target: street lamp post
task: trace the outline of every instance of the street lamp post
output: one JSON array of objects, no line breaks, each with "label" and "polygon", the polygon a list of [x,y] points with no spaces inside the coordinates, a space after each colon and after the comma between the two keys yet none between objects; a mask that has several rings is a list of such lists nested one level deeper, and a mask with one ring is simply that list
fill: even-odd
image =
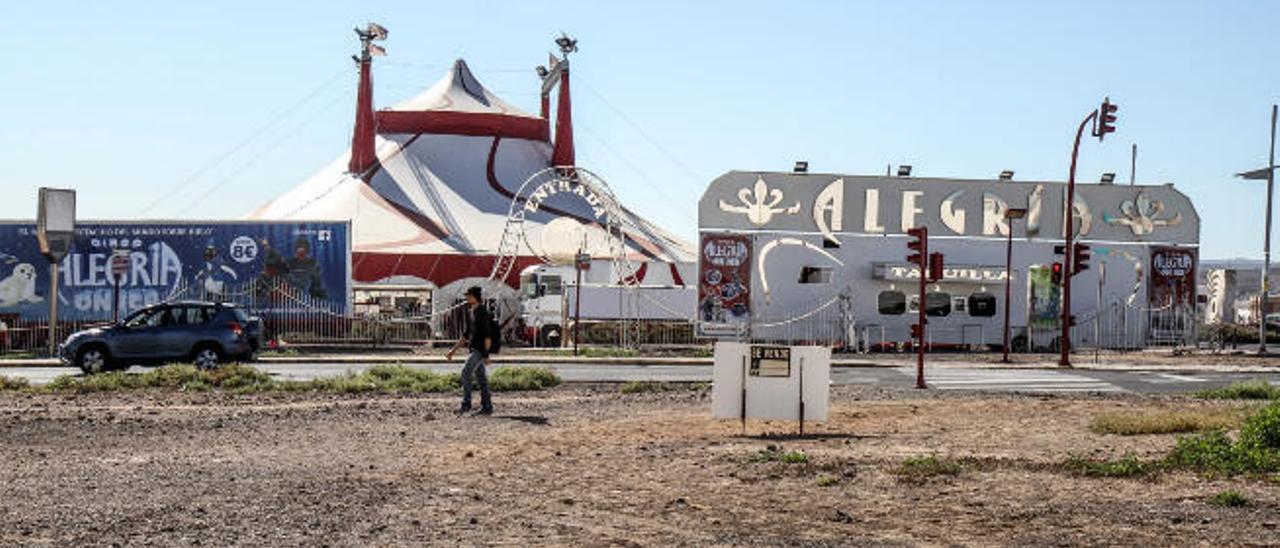
[{"label": "street lamp post", "polygon": [[1006,261],[1004,307],[1003,346],[1003,363],[1009,363],[1010,343],[1010,308],[1012,272],[1011,268],[1012,248],[1013,220],[1025,217],[1027,210],[1023,208],[1010,208],[1005,211],[1004,217],[1007,223]]},{"label": "street lamp post", "polygon": [[1258,180],[1265,179],[1267,183],[1267,195],[1265,212],[1264,255],[1261,284],[1261,292],[1259,298],[1259,335],[1260,339],[1258,353],[1263,354],[1267,353],[1266,336],[1266,307],[1269,290],[1268,280],[1270,267],[1270,255],[1272,224],[1272,209],[1275,172],[1276,168],[1275,159],[1275,151],[1277,116],[1278,105],[1273,104],[1272,108],[1269,159],[1268,166],[1265,168],[1237,174],[1237,177],[1249,180]]},{"label": "street lamp post", "polygon": [[1267,336],[1266,327],[1266,308],[1269,291],[1269,284],[1268,280],[1270,260],[1270,247],[1272,228],[1272,215],[1275,168],[1275,149],[1277,110],[1277,105],[1273,105],[1271,123],[1271,129],[1269,159],[1267,173],[1267,196],[1264,247],[1264,261],[1261,286],[1261,295],[1260,337],[1259,354],[1267,353],[1266,340]]}]

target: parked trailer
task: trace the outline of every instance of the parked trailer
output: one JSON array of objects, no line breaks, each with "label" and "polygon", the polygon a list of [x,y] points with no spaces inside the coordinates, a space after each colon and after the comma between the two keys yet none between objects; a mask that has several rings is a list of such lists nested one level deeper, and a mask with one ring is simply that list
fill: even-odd
[{"label": "parked trailer", "polygon": [[589,326],[589,333],[582,334],[583,339],[592,342],[615,343],[621,340],[616,334],[624,322],[639,322],[645,331],[657,334],[655,342],[674,340],[682,331],[686,337],[681,342],[692,341],[696,287],[671,283],[622,285],[599,271],[609,269],[609,265],[596,263],[592,269],[598,269],[593,278],[603,281],[584,280],[581,289],[581,306],[578,310],[577,273],[573,266],[539,265],[528,267],[521,274],[521,338],[537,346],[558,347],[571,336],[572,322],[578,314],[584,327]]}]

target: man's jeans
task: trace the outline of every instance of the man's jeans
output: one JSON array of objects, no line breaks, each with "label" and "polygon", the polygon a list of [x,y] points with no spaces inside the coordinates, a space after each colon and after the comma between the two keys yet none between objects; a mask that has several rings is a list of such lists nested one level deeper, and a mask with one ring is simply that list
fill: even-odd
[{"label": "man's jeans", "polygon": [[472,388],[473,376],[478,383],[481,396],[481,409],[492,409],[491,397],[482,353],[477,351],[471,351],[466,361],[461,374],[461,385],[463,393],[462,408],[467,411],[471,408]]}]

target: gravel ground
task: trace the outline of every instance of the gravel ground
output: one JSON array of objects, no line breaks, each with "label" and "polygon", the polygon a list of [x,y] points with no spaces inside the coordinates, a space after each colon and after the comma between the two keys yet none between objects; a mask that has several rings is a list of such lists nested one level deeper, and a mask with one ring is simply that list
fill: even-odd
[{"label": "gravel ground", "polygon": [[[65,396],[1,393],[0,407],[0,545],[269,545],[273,546],[572,545],[1280,545],[1280,485],[1260,480],[1208,479],[1180,472],[1144,479],[1081,478],[1051,466],[1069,456],[1160,455],[1173,445],[1174,436],[1100,436],[1086,429],[1092,415],[1107,410],[1228,405],[1167,398],[1113,397],[1031,397],[841,388],[834,391],[832,421],[810,427],[804,440],[788,436],[793,424],[750,424],[744,437],[739,424],[710,421],[708,394],[690,391],[621,396],[615,386],[571,386],[543,392],[497,394],[498,417],[455,418],[455,397],[193,394],[149,392]],[[904,458],[925,455],[973,457],[970,465],[956,475],[908,482],[891,472]],[[1207,505],[1207,497],[1227,489],[1239,490],[1254,503],[1244,509]],[[810,462],[790,464],[758,458],[768,448],[805,451]]]}]

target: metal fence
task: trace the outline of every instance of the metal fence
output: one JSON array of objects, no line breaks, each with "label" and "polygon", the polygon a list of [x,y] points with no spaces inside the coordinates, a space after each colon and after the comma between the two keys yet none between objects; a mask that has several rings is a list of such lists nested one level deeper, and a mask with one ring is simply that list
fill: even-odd
[{"label": "metal fence", "polygon": [[[456,339],[467,316],[458,301],[433,312],[430,306],[421,307],[423,314],[385,313],[356,314],[328,302],[311,297],[286,284],[254,280],[215,296],[197,287],[179,287],[166,300],[213,300],[236,303],[263,319],[268,337],[294,344],[320,344],[371,348],[389,345],[420,345]],[[910,349],[910,321],[892,324],[858,323],[850,295],[841,294],[788,310],[771,310],[756,314],[751,325],[733,338],[743,341],[777,344],[815,344],[850,352],[892,352]],[[1156,346],[1193,346],[1202,338],[1208,341],[1216,332],[1202,329],[1193,307],[1144,308],[1115,300],[1093,310],[1078,311],[1070,336],[1073,349],[1100,352],[1125,352]],[[624,321],[592,321],[582,323],[580,344],[635,347],[707,345],[713,339],[699,337],[693,320],[631,320]],[[1003,335],[989,324],[976,323],[956,326],[930,326],[927,332],[926,348],[960,351],[999,349]],[[48,322],[46,317],[22,318],[15,315],[0,315],[0,352],[43,354],[48,345]],[[1010,327],[1013,352],[1056,352],[1061,330],[1055,321],[1044,324]],[[109,318],[58,322],[55,341],[61,341],[73,331],[109,323]],[[509,321],[504,325],[504,340],[519,345],[519,322]],[[562,339],[564,346],[572,345],[572,325],[568,325]],[[518,317],[518,311],[504,310],[504,317]]]}]

